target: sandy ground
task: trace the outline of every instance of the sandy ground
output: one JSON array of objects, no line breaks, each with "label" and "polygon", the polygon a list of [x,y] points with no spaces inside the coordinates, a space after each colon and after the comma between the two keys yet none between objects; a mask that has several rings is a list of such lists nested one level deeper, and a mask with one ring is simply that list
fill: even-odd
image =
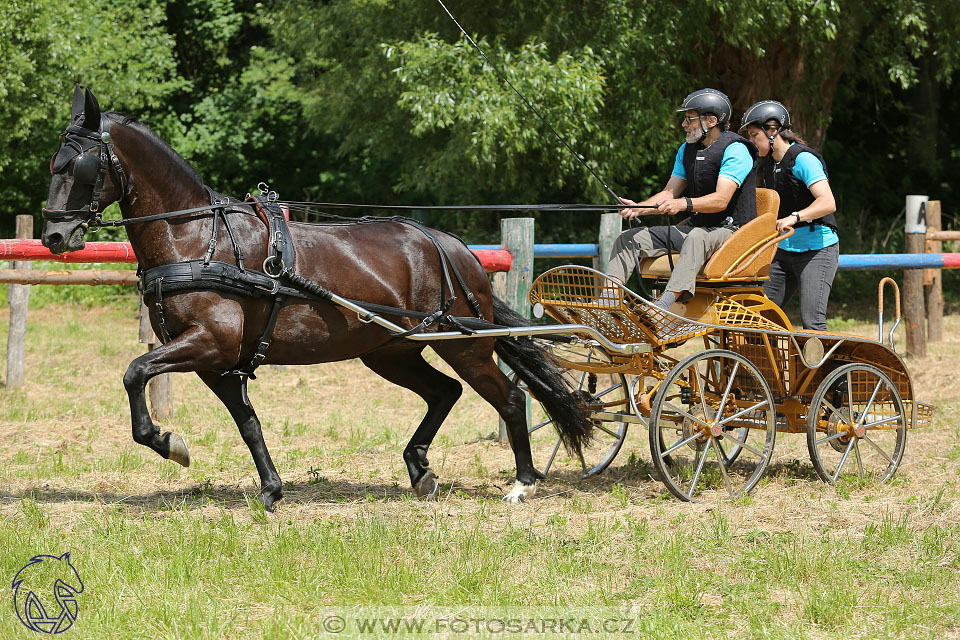
[{"label": "sandy ground", "polygon": [[[378,378],[356,361],[309,367],[266,367],[250,387],[251,399],[263,421],[264,435],[285,485],[285,498],[274,517],[293,522],[319,519],[349,519],[373,512],[380,514],[420,512],[465,515],[484,510],[490,526],[520,520],[541,523],[562,512],[585,527],[595,517],[635,516],[666,525],[681,514],[703,514],[719,507],[714,503],[684,504],[672,498],[650,474],[646,432],[636,427],[612,466],[603,475],[583,481],[569,464],[542,483],[535,501],[514,507],[498,500],[512,485],[514,469],[510,448],[492,438],[497,428],[496,413],[470,390],[463,396],[431,449],[430,461],[442,480],[438,503],[413,501],[400,452],[424,411],[418,397]],[[121,502],[131,511],[153,513],[181,503],[200,510],[232,510],[240,518],[252,517],[249,502],[259,487],[252,461],[230,418],[210,392],[191,374],[175,374],[176,412],[162,427],[182,434],[190,446],[194,464],[185,470],[133,442],[121,379],[127,363],[143,349],[135,343],[135,320],[112,313],[47,307],[32,315],[27,387],[0,393],[4,408],[0,422],[0,511],[15,512],[20,498],[28,495],[49,504],[52,521],[67,525],[78,514]],[[910,513],[911,527],[960,522],[960,501],[942,498],[956,495],[960,469],[960,394],[954,381],[960,349],[960,317],[949,317],[944,342],[929,345],[927,357],[907,361],[921,399],[939,405],[931,428],[910,431],[905,458],[894,483],[838,490],[815,479],[802,435],[781,434],[768,476],[748,500],[722,507],[732,523],[770,531],[835,528],[851,533],[881,519]],[[80,344],[45,336],[44,324],[88,335]],[[860,327],[865,335],[873,335],[874,327]]]}]

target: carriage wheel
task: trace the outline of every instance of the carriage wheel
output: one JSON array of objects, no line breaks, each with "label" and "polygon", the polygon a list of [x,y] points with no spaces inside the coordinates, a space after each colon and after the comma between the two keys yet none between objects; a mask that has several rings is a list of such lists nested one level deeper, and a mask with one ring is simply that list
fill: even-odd
[{"label": "carriage wheel", "polygon": [[[743,356],[730,351],[715,349],[692,355],[675,366],[662,384],[652,403],[649,436],[653,462],[667,488],[681,500],[690,501],[708,493],[733,497],[745,495],[754,488],[763,475],[772,456],[776,436],[775,405],[771,390],[758,368]],[[764,443],[755,438],[749,443],[742,433],[754,429],[764,429]]]},{"label": "carriage wheel", "polygon": [[906,440],[907,418],[905,406],[897,388],[890,378],[874,365],[852,363],[840,367],[832,372],[822,381],[814,395],[807,421],[807,445],[815,471],[822,480],[832,484],[845,477],[855,477],[883,482],[893,477],[903,456]]},{"label": "carriage wheel", "polygon": [[[607,353],[595,345],[573,344],[535,339],[538,345],[547,352],[556,363],[570,392],[575,395],[588,417],[597,412],[616,413],[630,413],[629,388],[625,376],[618,372],[602,372],[606,369],[616,369]],[[558,472],[566,469],[580,477],[587,477],[598,474],[608,467],[621,449],[627,432],[628,424],[609,417],[593,417],[593,436],[590,443],[584,446],[581,456],[575,456],[566,451],[551,418],[534,401],[531,422],[528,429],[534,463],[538,471],[546,475],[551,471]],[[525,384],[513,374],[512,378],[524,392],[530,393]],[[575,369],[577,365],[596,370],[592,372]]]}]

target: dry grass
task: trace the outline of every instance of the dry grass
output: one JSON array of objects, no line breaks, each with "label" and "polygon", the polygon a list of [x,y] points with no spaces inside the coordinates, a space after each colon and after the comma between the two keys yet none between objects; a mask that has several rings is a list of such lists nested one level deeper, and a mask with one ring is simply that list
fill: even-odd
[{"label": "dry grass", "polygon": [[[537,566],[518,560],[509,570],[513,581],[547,590],[516,602],[494,601],[496,605],[585,603],[625,606],[631,611],[658,612],[651,629],[679,614],[697,629],[707,610],[725,611],[720,632],[784,638],[797,621],[809,631],[798,636],[829,637],[836,631],[867,638],[879,629],[889,636],[957,637],[960,608],[955,590],[921,585],[900,595],[944,613],[922,632],[906,617],[900,630],[886,611],[872,622],[870,606],[848,618],[831,608],[835,599],[810,587],[822,567],[805,575],[805,554],[837,553],[837,566],[845,570],[843,556],[862,559],[880,575],[866,582],[874,590],[922,565],[934,576],[957,576],[960,554],[954,540],[940,540],[934,550],[911,544],[937,532],[960,533],[960,394],[954,381],[960,354],[960,317],[947,317],[944,343],[930,345],[927,357],[907,361],[921,399],[939,405],[932,428],[910,432],[905,459],[896,479],[887,485],[827,487],[815,479],[801,435],[781,434],[769,475],[751,496],[735,503],[685,504],[675,500],[647,474],[646,433],[636,428],[611,468],[599,478],[582,481],[564,472],[542,483],[536,500],[517,507],[498,502],[512,482],[513,463],[511,451],[490,437],[497,429],[496,413],[469,389],[447,421],[431,451],[430,460],[443,483],[438,503],[412,501],[400,452],[422,415],[419,398],[376,377],[356,361],[300,368],[265,367],[249,391],[286,489],[275,516],[266,516],[250,502],[259,487],[251,459],[228,414],[193,375],[175,375],[176,413],[163,427],[182,434],[190,446],[194,464],[183,470],[133,442],[121,379],[128,362],[140,352],[133,313],[51,306],[31,312],[27,387],[0,391],[0,514],[6,530],[31,519],[33,505],[39,505],[41,528],[62,537],[87,535],[91,520],[116,516],[136,526],[188,512],[214,529],[224,516],[241,528],[271,523],[304,534],[319,525],[361,527],[369,520],[415,524],[419,537],[441,536],[479,526],[494,547],[521,530],[535,532],[551,545],[576,544],[594,566],[544,576]],[[782,560],[750,556],[751,544],[773,550],[784,539],[785,584],[763,584],[762,605],[729,607],[732,585],[746,585]],[[208,637],[254,629],[264,637],[296,637],[264,622],[279,605],[244,603],[250,620]],[[402,589],[388,602],[358,595],[346,601],[400,605],[431,600],[427,586],[418,595]],[[485,604],[477,587],[464,592],[463,603]],[[682,575],[713,576],[710,580],[679,583]],[[875,327],[843,327],[872,337]],[[435,605],[453,605],[457,598],[436,596]],[[336,594],[326,594],[319,601],[342,603]],[[162,624],[163,636],[182,637]],[[12,557],[3,568],[23,563]],[[27,536],[22,545],[43,539]]]}]

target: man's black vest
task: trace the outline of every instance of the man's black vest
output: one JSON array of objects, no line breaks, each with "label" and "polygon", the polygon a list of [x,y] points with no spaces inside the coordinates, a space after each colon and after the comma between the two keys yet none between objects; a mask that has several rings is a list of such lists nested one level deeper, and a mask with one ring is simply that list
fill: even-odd
[{"label": "man's black vest", "polygon": [[[725,130],[717,140],[708,147],[703,148],[700,143],[687,143],[684,148],[682,160],[688,183],[688,196],[693,197],[705,196],[716,192],[719,173],[725,149],[731,144],[737,142],[743,143],[755,162],[758,155],[755,146],[745,138]],[[732,197],[725,211],[713,213],[697,213],[691,216],[690,221],[691,226],[708,227],[723,227],[725,218],[731,217],[735,226],[742,226],[756,217],[756,176],[753,170],[748,175]]]},{"label": "man's black vest", "polygon": [[[793,143],[778,164],[771,155],[765,157],[762,164],[764,179],[764,186],[775,189],[780,194],[780,205],[778,218],[786,217],[809,206],[815,199],[808,187],[800,179],[796,177],[793,171],[798,154],[808,152],[814,155],[820,162],[823,167],[825,175],[827,175],[826,165],[821,155],[811,148],[799,143]],[[833,214],[829,214],[811,222],[807,221],[796,223],[795,227],[808,227],[814,224],[823,224],[837,230],[836,220]]]}]

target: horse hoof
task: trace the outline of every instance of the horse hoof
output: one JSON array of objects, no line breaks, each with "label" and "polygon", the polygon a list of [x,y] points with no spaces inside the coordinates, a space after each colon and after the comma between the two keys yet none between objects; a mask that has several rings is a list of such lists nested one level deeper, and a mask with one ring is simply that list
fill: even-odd
[{"label": "horse hoof", "polygon": [[536,489],[536,484],[525,484],[519,481],[517,481],[509,493],[504,496],[502,500],[507,503],[516,504],[524,503],[534,496]]},{"label": "horse hoof", "polygon": [[276,504],[283,499],[282,489],[278,488],[277,489],[273,489],[261,491],[259,498],[264,507],[267,512],[274,513]]},{"label": "horse hoof", "polygon": [[168,459],[177,463],[185,467],[189,467],[190,463],[190,456],[188,448],[183,438],[175,433],[167,432],[163,435],[168,441],[169,452]]},{"label": "horse hoof", "polygon": [[265,495],[261,495],[260,500],[263,505],[265,510],[269,513],[275,513],[276,504],[282,500],[282,496],[275,498]]},{"label": "horse hoof", "polygon": [[431,501],[436,500],[439,487],[438,478],[434,472],[428,469],[421,480],[414,485],[414,491],[418,498],[425,501]]}]

